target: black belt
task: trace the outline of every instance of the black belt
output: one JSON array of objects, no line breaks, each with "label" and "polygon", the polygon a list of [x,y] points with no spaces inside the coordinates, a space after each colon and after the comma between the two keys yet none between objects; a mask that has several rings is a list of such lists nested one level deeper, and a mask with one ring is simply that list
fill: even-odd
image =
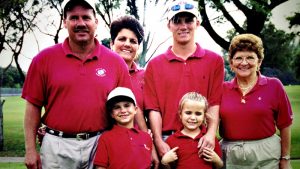
[{"label": "black belt", "polygon": [[173,130],[168,130],[166,131],[162,131],[162,135],[171,135],[176,132]]},{"label": "black belt", "polygon": [[88,132],[75,134],[71,134],[65,133],[61,131],[59,131],[46,127],[45,131],[50,134],[53,135],[64,138],[76,138],[78,140],[86,140],[97,135],[101,134],[102,131],[92,132]]}]

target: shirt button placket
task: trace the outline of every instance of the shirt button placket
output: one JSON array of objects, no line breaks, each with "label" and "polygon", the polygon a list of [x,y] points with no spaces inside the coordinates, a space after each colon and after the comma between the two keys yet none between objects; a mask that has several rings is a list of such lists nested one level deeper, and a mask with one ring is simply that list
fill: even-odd
[{"label": "shirt button placket", "polygon": [[82,62],[80,65],[80,75],[83,75],[81,76],[85,75],[85,68],[84,64],[86,63]]}]

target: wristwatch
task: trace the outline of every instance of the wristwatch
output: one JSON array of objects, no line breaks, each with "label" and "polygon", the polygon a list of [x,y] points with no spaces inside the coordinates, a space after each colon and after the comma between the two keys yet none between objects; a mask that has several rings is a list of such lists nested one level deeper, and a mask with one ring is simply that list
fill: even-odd
[{"label": "wristwatch", "polygon": [[284,155],[286,156],[282,156],[280,159],[286,160],[290,160],[290,155]]}]

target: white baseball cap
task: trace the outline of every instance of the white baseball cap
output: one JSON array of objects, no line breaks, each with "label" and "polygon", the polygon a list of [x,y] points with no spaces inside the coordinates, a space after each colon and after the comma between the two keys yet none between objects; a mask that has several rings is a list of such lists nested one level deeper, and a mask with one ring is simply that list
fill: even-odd
[{"label": "white baseball cap", "polygon": [[183,12],[191,13],[192,14],[198,19],[200,19],[200,15],[199,13],[198,6],[197,2],[196,2],[192,0],[176,0],[172,2],[171,2],[168,7],[167,12],[167,19],[168,21],[173,18],[176,14]]},{"label": "white baseball cap", "polygon": [[137,106],[135,97],[133,93],[129,88],[123,87],[118,87],[114,89],[109,93],[109,94],[107,98],[107,100],[106,104],[110,106],[115,103],[121,101],[128,100],[135,104],[135,106],[136,104]]},{"label": "white baseball cap", "polygon": [[64,0],[62,4],[63,10],[65,13],[68,9],[69,8],[75,5],[85,3],[89,5],[94,11],[96,14],[96,7],[95,3],[96,4],[95,0]]}]

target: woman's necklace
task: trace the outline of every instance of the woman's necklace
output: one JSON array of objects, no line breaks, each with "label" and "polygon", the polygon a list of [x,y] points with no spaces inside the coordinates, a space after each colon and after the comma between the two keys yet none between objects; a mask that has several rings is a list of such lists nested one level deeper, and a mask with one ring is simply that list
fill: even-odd
[{"label": "woman's necklace", "polygon": [[248,85],[244,87],[241,87],[241,85],[238,79],[237,81],[239,88],[241,91],[242,92],[241,103],[245,104],[246,102],[245,96],[248,92],[249,94],[249,91],[253,88],[257,81],[257,78],[254,79],[256,80],[254,80]]}]

